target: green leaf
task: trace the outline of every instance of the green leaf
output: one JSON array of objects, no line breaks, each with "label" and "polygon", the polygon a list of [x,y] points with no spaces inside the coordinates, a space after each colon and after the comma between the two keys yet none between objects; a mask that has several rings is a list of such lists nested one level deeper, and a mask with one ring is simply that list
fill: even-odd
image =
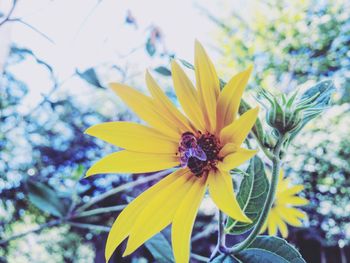
[{"label": "green leaf", "polygon": [[83,165],[79,164],[75,169],[72,174],[71,178],[74,180],[78,180],[83,177],[85,169],[85,167]]},{"label": "green leaf", "polygon": [[146,43],[146,50],[149,55],[152,56],[155,54],[156,50],[156,48],[151,39],[152,38],[148,38],[147,42]]},{"label": "green leaf", "polygon": [[171,263],[175,262],[173,256],[172,249],[168,241],[164,236],[162,233],[159,233],[145,243],[146,246],[154,258],[155,262],[164,263]]},{"label": "green leaf", "polygon": [[301,99],[302,100],[303,100],[314,97],[312,101],[312,105],[313,103],[315,108],[324,108],[328,106],[332,95],[334,93],[335,89],[333,82],[330,80],[326,80],[318,83],[314,86],[310,88],[302,94]]},{"label": "green leaf", "polygon": [[94,68],[90,68],[82,72],[79,72],[77,69],[76,73],[79,77],[83,79],[90,84],[96,87],[104,89],[105,87],[101,84]]},{"label": "green leaf", "polygon": [[194,70],[194,66],[190,63],[187,61],[183,59],[179,59],[180,62],[186,67],[190,69]]},{"label": "green leaf", "polygon": [[41,210],[47,213],[58,217],[62,217],[65,213],[65,207],[62,201],[58,196],[56,192],[51,188],[43,183],[37,182],[27,181],[28,193],[28,197],[31,203]]},{"label": "green leaf", "polygon": [[258,262],[271,263],[306,263],[298,251],[285,240],[277,237],[269,236],[258,236],[250,246],[235,256],[243,262],[246,263],[254,263]]},{"label": "green leaf", "polygon": [[243,262],[239,260],[232,255],[224,254],[222,254],[215,258],[211,261],[209,262],[214,263],[241,263]]},{"label": "green leaf", "polygon": [[229,218],[226,227],[226,231],[232,234],[241,234],[247,231],[253,227],[256,223],[259,217],[261,211],[264,205],[267,195],[269,184],[265,171],[263,163],[259,157],[254,157],[248,169],[249,176],[245,176],[242,181],[240,187],[239,191],[237,195],[237,199],[240,206],[244,212],[253,222],[251,223],[245,223]]},{"label": "green leaf", "polygon": [[157,73],[158,73],[165,76],[171,76],[171,71],[167,68],[163,66],[160,66],[154,69]]}]

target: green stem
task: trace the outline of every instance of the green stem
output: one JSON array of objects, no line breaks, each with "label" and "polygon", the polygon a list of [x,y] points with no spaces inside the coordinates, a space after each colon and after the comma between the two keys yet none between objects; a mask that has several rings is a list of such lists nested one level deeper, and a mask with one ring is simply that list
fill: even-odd
[{"label": "green stem", "polygon": [[284,135],[280,135],[278,140],[274,148],[272,162],[272,177],[267,197],[263,209],[257,222],[253,230],[245,240],[231,248],[227,248],[223,245],[221,251],[225,253],[234,254],[238,253],[248,247],[255,239],[260,232],[267,218],[274,201],[278,183],[280,168],[281,163],[280,154],[282,146],[286,138]]}]

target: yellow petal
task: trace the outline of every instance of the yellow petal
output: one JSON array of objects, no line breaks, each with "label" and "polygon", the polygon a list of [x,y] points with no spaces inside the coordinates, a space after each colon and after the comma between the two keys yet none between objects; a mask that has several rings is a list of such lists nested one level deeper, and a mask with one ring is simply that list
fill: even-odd
[{"label": "yellow petal", "polygon": [[105,256],[107,263],[114,251],[120,244],[129,234],[136,219],[138,215],[149,201],[157,197],[157,194],[163,189],[175,181],[178,177],[183,175],[187,171],[182,169],[176,171],[169,175],[141,194],[130,203],[119,215],[113,224],[108,236],[105,251]]},{"label": "yellow petal", "polygon": [[220,90],[219,78],[218,77],[215,69],[210,59],[201,44],[196,40],[195,47],[195,64],[196,84],[201,100],[202,111],[205,113],[207,127],[208,131],[213,132],[215,131],[216,123],[216,108],[217,100]]},{"label": "yellow petal", "polygon": [[287,226],[283,220],[276,214],[275,215],[275,220],[277,227],[279,230],[283,238],[287,238],[288,236],[288,230]]},{"label": "yellow petal", "polygon": [[158,171],[169,168],[177,166],[179,163],[178,158],[173,154],[158,154],[144,153],[132,152],[124,150],[110,154],[96,162],[91,168],[87,171],[86,176],[105,173],[144,173]]},{"label": "yellow petal", "polygon": [[85,133],[94,136],[107,142],[122,148],[132,151],[142,152],[149,153],[164,153],[175,154],[178,150],[178,143],[174,138],[167,137],[156,130],[152,128],[142,125],[136,123],[128,122],[105,122],[107,123],[98,124],[91,127],[86,130]]},{"label": "yellow petal", "polygon": [[291,196],[282,196],[277,199],[277,203],[280,204],[286,204],[294,206],[303,206],[308,204],[310,202],[306,199],[301,197],[295,196],[289,197]]},{"label": "yellow petal", "polygon": [[232,123],[235,119],[237,115],[242,95],[247,83],[252,71],[252,67],[249,67],[248,69],[235,75],[225,86],[219,95],[218,99],[217,108],[217,120],[218,130],[220,130],[224,127]]},{"label": "yellow petal", "polygon": [[117,94],[139,117],[145,121],[150,125],[160,131],[164,134],[175,139],[179,139],[181,135],[180,129],[173,123],[163,117],[161,112],[156,108],[152,99],[137,91],[125,85],[120,84],[116,83],[112,83],[110,86],[113,91],[117,93]]},{"label": "yellow petal", "polygon": [[246,222],[250,223],[251,221],[244,213],[241,209],[238,203],[235,195],[232,181],[231,177],[228,172],[223,172],[218,170],[216,171],[210,171],[208,177],[209,192],[211,197],[216,205],[217,205],[219,209],[232,218],[242,222]]},{"label": "yellow petal", "polygon": [[206,187],[207,176],[203,176],[197,179],[187,194],[184,198],[181,204],[177,210],[174,217],[172,225],[172,244],[174,256],[176,262],[189,262],[190,252],[190,240],[193,226],[198,209],[201,202],[205,193]]},{"label": "yellow petal", "polygon": [[278,195],[281,191],[282,192],[289,188],[291,184],[291,182],[290,178],[284,178],[280,176],[279,183],[278,181],[277,193]]},{"label": "yellow petal", "polygon": [[223,148],[220,150],[219,155],[221,158],[226,157],[226,156],[235,152],[239,149],[239,145],[238,147],[236,144],[232,143],[229,143],[225,144]]},{"label": "yellow petal", "polygon": [[175,106],[164,93],[148,71],[146,73],[146,82],[149,90],[155,101],[160,112],[167,117],[167,119],[174,123],[180,128],[182,132],[190,131],[194,132],[192,126],[188,120]]},{"label": "yellow petal", "polygon": [[286,189],[283,191],[279,191],[277,195],[277,197],[278,199],[284,197],[292,196],[300,192],[304,189],[304,186],[302,185],[295,185],[291,187],[287,189]]},{"label": "yellow petal", "polygon": [[241,148],[239,148],[236,152],[226,155],[226,156],[223,160],[223,161],[218,163],[217,167],[222,170],[227,171],[231,170],[237,167],[252,158],[258,152],[257,150],[253,150]]},{"label": "yellow petal", "polygon": [[303,226],[301,220],[300,222],[297,215],[307,217],[302,212],[294,208],[290,208],[281,206],[277,206],[275,209],[279,216],[286,222],[290,225],[297,227]]},{"label": "yellow petal", "polygon": [[275,211],[272,209],[269,214],[269,219],[267,223],[268,225],[268,234],[271,236],[275,236],[277,233],[277,227],[275,219]]},{"label": "yellow petal", "polygon": [[254,125],[258,116],[259,108],[260,107],[255,107],[257,108],[251,109],[249,110],[242,115],[241,115],[239,119],[235,121],[231,124],[222,129],[220,133],[220,139],[223,144],[228,143],[233,143],[239,146],[241,145]]},{"label": "yellow petal", "polygon": [[178,207],[186,194],[193,184],[196,178],[189,173],[186,175],[180,176],[177,180],[157,194],[157,197],[148,202],[144,209],[138,216],[130,233],[126,249],[123,256],[129,255],[150,238],[170,224]]},{"label": "yellow petal", "polygon": [[193,86],[190,80],[180,66],[179,66],[174,59],[171,64],[172,70],[172,76],[175,90],[179,101],[184,111],[189,118],[196,127],[196,128],[204,132],[205,128],[205,123],[202,111],[199,102],[197,92]]}]

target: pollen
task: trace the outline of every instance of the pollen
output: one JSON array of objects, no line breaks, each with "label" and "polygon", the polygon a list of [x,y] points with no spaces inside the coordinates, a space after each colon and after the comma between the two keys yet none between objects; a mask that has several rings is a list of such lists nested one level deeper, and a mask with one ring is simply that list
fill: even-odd
[{"label": "pollen", "polygon": [[181,140],[179,144],[179,151],[181,163],[182,167],[188,167],[195,176],[200,177],[204,172],[209,170],[215,168],[217,163],[218,158],[218,154],[220,150],[220,144],[217,138],[213,135],[209,133],[203,134],[195,138],[194,133],[186,132],[182,134]]}]

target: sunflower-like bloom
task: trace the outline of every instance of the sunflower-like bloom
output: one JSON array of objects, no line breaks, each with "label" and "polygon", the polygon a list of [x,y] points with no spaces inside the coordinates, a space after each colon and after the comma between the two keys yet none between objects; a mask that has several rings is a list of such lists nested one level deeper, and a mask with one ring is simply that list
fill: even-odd
[{"label": "sunflower-like bloom", "polygon": [[106,156],[93,165],[87,172],[87,176],[102,173],[148,173],[179,166],[177,171],[167,176],[135,199],[121,212],[112,227],[107,240],[105,255],[108,262],[116,247],[128,237],[127,246],[123,256],[129,255],[147,240],[170,224],[172,224],[172,245],[176,262],[181,263],[188,262],[190,253],[190,239],[194,222],[199,206],[207,188],[212,199],[219,209],[234,219],[244,222],[251,222],[241,209],[236,199],[229,171],[253,157],[257,151],[241,148],[242,144],[256,121],[259,108],[252,109],[237,118],[241,97],[251,72],[251,67],[233,77],[221,91],[218,77],[215,68],[201,45],[196,41],[195,48],[195,66],[196,86],[195,88],[182,69],[176,62],[172,61],[172,76],[176,94],[184,112],[178,110],[147,71],[146,82],[151,96],[147,96],[125,85],[111,83],[111,87],[132,110],[149,125],[144,125],[128,122],[112,122],[99,124],[88,129],[86,133],[125,149]]},{"label": "sunflower-like bloom", "polygon": [[308,204],[310,202],[308,200],[302,197],[296,196],[304,189],[303,185],[292,185],[289,178],[283,178],[283,172],[280,172],[276,195],[274,203],[271,209],[267,219],[261,231],[261,233],[268,229],[268,234],[273,236],[277,234],[278,229],[284,239],[288,236],[288,231],[287,224],[296,227],[301,227],[302,223],[301,219],[307,219],[307,214],[294,207],[297,206],[303,206]]}]

